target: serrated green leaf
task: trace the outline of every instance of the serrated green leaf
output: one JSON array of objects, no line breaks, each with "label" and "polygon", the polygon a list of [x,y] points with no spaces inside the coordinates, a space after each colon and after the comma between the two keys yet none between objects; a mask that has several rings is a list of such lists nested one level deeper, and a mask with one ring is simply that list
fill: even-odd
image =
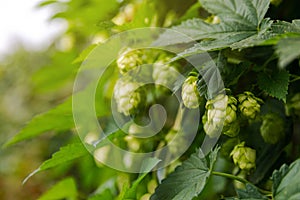
[{"label": "serrated green leaf", "polygon": [[[187,36],[181,36],[178,34],[174,34],[174,31],[167,31],[161,35],[155,44],[162,46],[163,45],[169,45],[173,44],[190,42],[194,40],[209,39],[213,39],[215,48],[220,48],[223,46],[229,46],[229,45],[256,34],[269,6],[269,0],[247,0],[243,1],[235,0],[201,0],[200,2],[205,9],[219,17],[221,22],[218,24],[209,24],[200,19],[194,19],[183,22],[181,25],[173,27],[172,29],[178,32],[185,34]],[[204,46],[208,46],[211,41],[206,41]]]},{"label": "serrated green leaf", "polygon": [[42,164],[39,168],[32,172],[29,176],[24,179],[23,183],[24,183],[31,177],[36,174],[40,172],[54,167],[59,165],[70,161],[83,156],[88,155],[88,152],[84,145],[81,143],[73,143],[75,144],[70,144],[64,147],[60,148],[60,150],[53,154],[51,158],[42,163]]},{"label": "serrated green leaf", "polygon": [[146,173],[142,173],[138,178],[138,179],[134,181],[134,182],[130,188],[126,189],[126,191],[122,197],[121,199],[124,200],[136,199],[136,192],[137,188],[141,181],[145,178],[149,171],[151,171],[157,164],[160,160],[159,160],[155,158],[151,158],[144,161],[142,165],[141,171],[146,171]]},{"label": "serrated green leaf", "polygon": [[299,37],[289,38],[287,38],[280,40],[276,46],[276,53],[278,54],[279,58],[279,62],[278,64],[280,68],[284,68],[294,60],[300,57],[300,47],[299,49],[300,43],[300,35]]},{"label": "serrated green leaf", "polygon": [[207,160],[204,156],[201,150],[198,151],[190,156],[187,160],[183,162],[181,166],[177,167],[174,172],[170,174],[167,178],[163,180],[161,184],[156,188],[155,193],[151,196],[150,200],[162,200],[160,199],[169,200],[180,200],[184,199],[188,200],[200,194],[207,182],[211,174],[211,170],[215,162],[219,148],[217,148],[211,152],[209,156],[209,163],[208,165]]},{"label": "serrated green leaf", "polygon": [[201,96],[204,95],[206,98],[211,99],[223,91],[224,87],[224,84],[221,75],[220,71],[226,63],[224,59],[224,57],[222,53],[220,51],[220,53],[212,55],[212,59],[207,62],[202,64],[204,66],[199,69],[199,72],[201,76],[200,80],[197,82],[197,86]]},{"label": "serrated green leaf", "polygon": [[90,200],[111,200],[115,199],[114,196],[117,192],[116,179],[116,177],[112,177],[106,181],[96,189],[96,191],[87,199]]},{"label": "serrated green leaf", "polygon": [[37,71],[32,77],[32,81],[34,85],[34,88],[35,92],[43,93],[57,90],[61,88],[67,83],[68,83],[72,82],[76,74],[77,70],[79,67],[79,65],[71,64],[72,62],[76,57],[76,52],[70,51],[72,52],[57,52],[51,56],[51,61],[50,65],[44,67]]},{"label": "serrated green leaf", "polygon": [[63,180],[54,185],[53,187],[37,199],[40,200],[57,200],[64,199],[73,200],[77,199],[77,193],[76,184],[73,178],[67,178]]},{"label": "serrated green leaf", "polygon": [[272,179],[277,181],[276,182],[275,187],[273,187],[273,195],[275,200],[284,200],[288,199],[291,200],[295,200],[299,199],[300,193],[300,178],[299,180],[300,174],[300,159],[298,159],[291,164],[288,169],[284,165],[279,171],[275,171],[273,174]]},{"label": "serrated green leaf", "polygon": [[88,200],[113,200],[114,198],[114,197],[109,189],[105,189],[102,193],[94,195],[88,198]]},{"label": "serrated green leaf", "polygon": [[276,191],[280,183],[284,176],[288,173],[289,169],[288,165],[284,164],[283,164],[279,170],[274,170],[273,175],[272,173],[272,178],[271,178],[273,182],[272,189],[273,195],[277,194],[276,193]]},{"label": "serrated green leaf", "polygon": [[[65,102],[59,105],[55,108],[44,113],[36,116],[16,135],[14,137],[4,144],[4,147],[7,147],[19,142],[29,139],[33,138],[46,132],[47,131],[55,131],[60,132],[68,130],[74,127],[74,122],[73,115],[75,111],[81,112],[81,109],[90,109],[87,114],[93,114],[95,111],[98,118],[110,114],[110,111],[103,97],[104,93],[102,92],[105,85],[106,78],[112,78],[108,74],[102,76],[103,80],[101,79],[99,87],[97,87],[97,94],[95,98],[92,103],[97,102],[97,104],[102,106],[96,106],[95,109],[89,104],[87,105],[86,95],[90,95],[92,90],[94,93],[93,87],[87,86],[84,90],[77,93],[73,95],[73,100],[72,97],[68,98]],[[75,97],[77,101],[76,108],[77,109],[73,110],[72,104]],[[89,123],[94,124],[94,122],[89,122]]]},{"label": "serrated green leaf", "polygon": [[211,13],[216,15],[220,18],[223,23],[227,23],[229,25],[234,23],[239,26],[244,30],[253,30],[253,27],[257,28],[263,19],[268,9],[269,5],[269,0],[246,0],[242,1],[236,0],[200,0],[203,7]]},{"label": "serrated green leaf", "polygon": [[74,126],[73,118],[72,113],[72,102],[70,97],[66,102],[47,112],[36,116],[16,135],[10,140],[4,144],[4,147],[7,147],[17,143],[24,140],[30,139],[39,135],[47,131],[53,130],[54,131],[62,131],[67,130],[72,127]]},{"label": "serrated green leaf", "polygon": [[267,94],[280,100],[286,101],[286,96],[288,91],[289,79],[289,73],[285,70],[276,70],[269,73],[260,73],[258,76],[258,84],[259,88],[266,92]]},{"label": "serrated green leaf", "polygon": [[259,200],[268,199],[263,195],[262,195],[254,185],[250,184],[246,184],[246,188],[243,190],[238,189],[237,192],[239,199],[246,199],[244,200],[248,199]]},{"label": "serrated green leaf", "polygon": [[81,54],[72,62],[74,63],[78,63],[84,61],[91,52],[93,50],[98,46],[97,44],[93,44],[89,46],[81,52]]}]

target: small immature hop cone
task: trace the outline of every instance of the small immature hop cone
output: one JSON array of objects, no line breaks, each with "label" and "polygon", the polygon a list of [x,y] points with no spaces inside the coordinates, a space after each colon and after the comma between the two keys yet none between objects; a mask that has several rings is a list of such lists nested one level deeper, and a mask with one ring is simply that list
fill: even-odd
[{"label": "small immature hop cone", "polygon": [[209,137],[214,138],[212,137],[217,137],[221,130],[226,116],[226,109],[228,100],[228,96],[224,94],[219,94],[214,98],[210,100],[208,100],[205,107],[206,111],[202,119],[203,127],[205,132]]},{"label": "small immature hop cone", "polygon": [[238,100],[240,104],[239,105],[239,109],[243,116],[244,116],[250,119],[255,119],[256,117],[260,112],[260,104],[264,102],[260,99],[254,96],[254,94],[250,92],[247,91],[242,94],[238,95]]},{"label": "small immature hop cone", "polygon": [[245,142],[242,142],[234,147],[234,148],[230,154],[230,156],[232,156],[234,164],[236,164],[240,169],[245,170],[250,170],[254,168],[255,168],[256,152],[255,150],[248,147],[245,147]]},{"label": "small immature hop cone", "polygon": [[263,138],[266,143],[275,144],[279,142],[284,136],[284,121],[281,117],[274,113],[269,113],[265,115],[264,114],[262,124],[260,128],[260,132]]},{"label": "small immature hop cone", "polygon": [[127,116],[136,112],[141,103],[145,100],[146,96],[145,91],[144,91],[140,89],[141,85],[140,83],[136,82],[129,77],[121,77],[117,82],[114,89],[114,97],[116,101],[117,105],[117,108],[118,112],[122,113]]},{"label": "small immature hop cone", "polygon": [[181,92],[183,103],[186,107],[191,109],[199,107],[201,100],[201,98],[199,92],[197,88],[197,84],[196,83],[198,79],[194,76],[189,76],[185,81],[182,86],[182,94]]}]

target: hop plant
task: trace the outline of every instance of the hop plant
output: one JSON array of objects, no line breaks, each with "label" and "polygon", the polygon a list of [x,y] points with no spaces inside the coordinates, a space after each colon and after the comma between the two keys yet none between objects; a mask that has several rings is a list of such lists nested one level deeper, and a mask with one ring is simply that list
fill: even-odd
[{"label": "hop plant", "polygon": [[260,132],[263,138],[266,143],[275,144],[281,139],[284,137],[284,121],[281,117],[274,113],[269,113],[264,116],[263,115],[263,120],[262,124],[260,128]]},{"label": "hop plant", "polygon": [[193,76],[189,76],[185,81],[182,86],[182,94],[181,92],[183,103],[186,107],[191,109],[199,107],[200,103],[202,99],[198,91],[196,82],[198,81],[197,77]]},{"label": "hop plant", "polygon": [[145,91],[144,91],[140,88],[141,84],[137,82],[136,82],[129,77],[121,77],[117,82],[115,86],[114,93],[114,97],[116,101],[117,105],[117,108],[118,112],[122,113],[127,116],[136,113],[136,112],[138,108],[145,99],[146,97]]},{"label": "hop plant", "polygon": [[153,64],[153,72],[152,77],[155,83],[155,84],[164,86],[170,89],[171,89],[176,80],[177,80],[179,72],[177,70],[175,66],[168,64],[164,64],[164,62],[163,61],[159,61]]},{"label": "hop plant", "polygon": [[242,94],[238,95],[238,100],[240,104],[239,105],[239,109],[243,116],[250,119],[255,119],[256,117],[260,112],[260,104],[264,102],[260,99],[254,96],[254,94],[250,92],[247,91]]},{"label": "hop plant", "polygon": [[137,67],[143,64],[143,62],[146,58],[145,59],[146,55],[145,55],[142,50],[133,50],[128,48],[122,53],[121,54],[117,60],[117,65],[120,73],[124,75],[130,71],[135,70],[137,70]]},{"label": "hop plant", "polygon": [[228,99],[228,103],[226,109],[226,115],[224,123],[223,132],[225,134],[231,137],[234,137],[238,135],[240,128],[239,122],[237,119],[237,100],[235,97],[231,96],[229,96]]},{"label": "hop plant", "polygon": [[256,152],[255,150],[248,147],[245,147],[245,142],[242,142],[234,147],[234,148],[230,154],[230,156],[232,156],[234,164],[236,164],[240,169],[245,170],[250,170],[254,168],[255,168]]},{"label": "hop plant", "polygon": [[222,127],[223,124],[226,117],[226,109],[228,100],[228,96],[224,94],[219,94],[214,98],[210,100],[208,100],[205,107],[206,111],[202,119],[203,124],[204,126],[204,130],[209,137],[217,137],[219,132]]}]

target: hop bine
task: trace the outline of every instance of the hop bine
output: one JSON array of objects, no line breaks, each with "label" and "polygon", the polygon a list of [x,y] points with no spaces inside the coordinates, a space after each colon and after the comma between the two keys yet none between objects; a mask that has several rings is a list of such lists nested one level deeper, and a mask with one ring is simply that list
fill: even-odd
[{"label": "hop bine", "polygon": [[259,113],[260,113],[260,104],[264,102],[259,98],[255,97],[253,93],[247,91],[242,94],[238,95],[239,107],[241,114],[247,118],[254,120]]},{"label": "hop bine", "polygon": [[141,90],[142,85],[139,83],[133,80],[129,77],[125,76],[125,77],[120,78],[117,82],[115,86],[114,93],[114,97],[116,101],[117,105],[117,108],[118,112],[122,113],[127,116],[131,114],[132,114],[136,113],[138,109],[142,102],[145,102],[146,96],[145,92],[142,88]]},{"label": "hop bine", "polygon": [[269,113],[265,115],[264,114],[262,124],[260,128],[260,132],[263,138],[266,143],[275,144],[279,142],[284,136],[284,121],[281,117],[274,113]]},{"label": "hop bine", "polygon": [[186,107],[191,109],[199,107],[199,106],[202,100],[203,102],[203,97],[201,97],[197,88],[197,82],[198,78],[195,76],[189,76],[185,81],[182,86],[182,94],[181,92],[183,103]]},{"label": "hop bine", "polygon": [[245,147],[245,142],[242,142],[234,147],[234,148],[230,154],[231,157],[232,155],[233,161],[240,169],[245,170],[250,170],[254,168],[255,168],[256,152],[255,150],[248,147]]}]

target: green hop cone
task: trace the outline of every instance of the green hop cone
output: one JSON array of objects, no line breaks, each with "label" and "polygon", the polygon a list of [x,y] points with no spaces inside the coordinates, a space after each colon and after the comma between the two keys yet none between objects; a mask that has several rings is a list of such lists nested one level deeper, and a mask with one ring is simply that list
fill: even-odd
[{"label": "green hop cone", "polygon": [[146,96],[145,91],[140,88],[142,85],[139,83],[133,80],[129,77],[121,77],[117,82],[115,86],[114,93],[114,97],[116,101],[117,104],[117,108],[118,112],[122,113],[127,116],[131,114],[135,114],[142,102],[146,102],[145,101]]},{"label": "green hop cone", "polygon": [[178,78],[179,73],[174,65],[165,64],[165,62],[160,61],[153,64],[153,72],[152,77],[156,85],[161,85],[170,89],[172,89],[173,86],[175,82]]},{"label": "green hop cone", "polygon": [[240,169],[245,170],[250,170],[254,168],[255,168],[256,152],[255,150],[248,147],[245,147],[245,142],[242,142],[234,147],[234,148],[230,154],[231,157],[232,155],[233,161]]},{"label": "green hop cone", "polygon": [[228,99],[228,103],[226,109],[226,115],[222,132],[227,135],[231,137],[234,137],[238,135],[240,128],[239,122],[237,119],[237,113],[236,115],[237,109],[237,99],[232,96],[229,96]]},{"label": "green hop cone", "polygon": [[287,104],[286,107],[287,111],[287,115],[291,115],[289,114],[293,113],[297,115],[300,116],[300,93],[296,93],[290,100]]},{"label": "green hop cone", "polygon": [[142,65],[144,60],[146,60],[146,56],[143,52],[142,50],[133,50],[129,48],[128,48],[120,54],[119,58],[117,60],[117,65],[119,69],[119,72],[124,75],[125,74],[130,71],[137,69],[138,66]]},{"label": "green hop cone", "polygon": [[262,124],[260,128],[260,132],[263,138],[266,143],[275,144],[279,142],[284,136],[284,121],[281,117],[274,113],[269,113],[265,115],[264,114]]},{"label": "green hop cone", "polygon": [[239,109],[243,116],[244,116],[247,118],[254,120],[256,117],[260,112],[260,104],[264,102],[260,99],[254,96],[254,94],[250,92],[247,91],[242,94],[238,95],[238,100],[240,104],[239,105]]},{"label": "green hop cone", "polygon": [[228,100],[228,96],[224,94],[219,94],[214,98],[210,100],[208,100],[205,107],[206,111],[202,119],[203,127],[205,132],[209,137],[213,138],[218,136],[224,123],[224,121],[226,117],[226,109]]},{"label": "green hop cone", "polygon": [[270,0],[270,3],[273,5],[277,6],[283,1],[281,0]]},{"label": "green hop cone", "polygon": [[199,107],[202,99],[197,88],[197,77],[193,76],[189,76],[185,81],[182,86],[182,94],[181,92],[183,103],[186,107],[191,109]]},{"label": "green hop cone", "polygon": [[127,145],[129,149],[130,150],[136,152],[138,152],[141,148],[141,141],[140,143],[139,139],[135,138],[134,136],[128,135],[126,136],[124,137],[126,138],[124,138],[127,143]]}]

